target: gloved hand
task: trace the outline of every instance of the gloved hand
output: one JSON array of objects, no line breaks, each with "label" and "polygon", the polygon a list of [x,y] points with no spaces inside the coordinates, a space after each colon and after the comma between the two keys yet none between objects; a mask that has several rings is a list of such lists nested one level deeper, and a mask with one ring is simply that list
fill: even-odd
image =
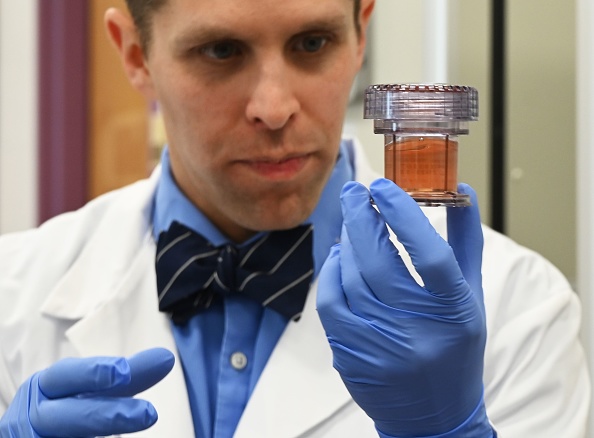
[{"label": "gloved hand", "polygon": [[112,357],[71,358],[61,360],[45,370],[36,373],[22,384],[7,411],[0,420],[0,438],[32,438],[49,437],[58,438],[107,436],[143,430],[153,425],[157,420],[156,410],[148,401],[131,398],[136,394],[149,388],[166,376],[173,367],[174,355],[163,347],[146,350],[128,358]]},{"label": "gloved hand", "polygon": [[[380,435],[399,437],[423,436],[490,437],[494,435],[484,411],[482,375],[486,332],[481,273],[483,239],[475,193],[467,186],[461,185],[460,190],[471,195],[473,207],[448,209],[448,245],[433,228],[414,200],[389,180],[380,179],[371,184],[370,191],[379,212],[370,204],[370,193],[359,183],[346,183],[341,196],[344,222],[341,244],[334,247],[319,276],[317,305],[319,314],[333,352],[334,363],[352,397],[373,420]],[[424,285],[419,285],[407,269],[396,248],[390,241],[387,223],[411,257],[412,262]]]}]

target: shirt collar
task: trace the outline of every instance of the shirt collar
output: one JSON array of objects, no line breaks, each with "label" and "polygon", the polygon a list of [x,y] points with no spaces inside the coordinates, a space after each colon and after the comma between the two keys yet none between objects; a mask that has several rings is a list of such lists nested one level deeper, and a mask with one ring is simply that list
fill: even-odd
[{"label": "shirt collar", "polygon": [[[153,212],[153,234],[156,241],[161,232],[167,229],[173,221],[177,221],[198,232],[216,246],[224,245],[230,241],[218,229],[183,193],[175,182],[171,172],[168,148],[165,146],[161,158],[162,172],[157,187]],[[352,150],[342,141],[340,148],[340,154],[332,174],[322,193],[319,203],[312,214],[305,222],[313,224],[314,228],[314,256],[315,270],[317,275],[328,254],[330,247],[339,241],[342,222],[342,215],[340,203],[340,193],[343,185],[354,177]]]}]

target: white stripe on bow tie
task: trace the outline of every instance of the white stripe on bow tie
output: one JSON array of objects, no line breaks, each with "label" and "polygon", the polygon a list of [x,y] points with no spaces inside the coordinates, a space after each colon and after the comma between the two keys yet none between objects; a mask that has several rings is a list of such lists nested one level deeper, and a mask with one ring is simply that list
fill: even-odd
[{"label": "white stripe on bow tie", "polygon": [[261,275],[266,274],[274,274],[287,259],[301,244],[304,240],[312,231],[313,227],[311,225],[303,234],[300,238],[285,254],[277,263],[272,269],[267,272],[261,271],[255,272],[249,275],[243,282],[238,289],[239,291],[243,291],[246,285],[254,278]]},{"label": "white stripe on bow tie", "polygon": [[[211,251],[194,256],[189,259],[177,270],[158,297],[159,303],[167,293],[175,281],[181,274],[186,269],[195,261],[204,258],[217,254],[220,251],[216,250]],[[210,283],[211,280],[212,282],[212,278],[206,283]]]}]

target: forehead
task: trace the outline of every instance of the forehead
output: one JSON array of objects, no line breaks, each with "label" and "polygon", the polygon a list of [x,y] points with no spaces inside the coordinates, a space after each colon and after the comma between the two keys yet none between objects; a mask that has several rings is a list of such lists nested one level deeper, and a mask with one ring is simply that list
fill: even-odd
[{"label": "forehead", "polygon": [[156,38],[161,30],[173,37],[177,38],[197,32],[214,29],[248,33],[258,35],[289,32],[304,26],[313,26],[317,23],[334,23],[334,25],[354,28],[354,0],[167,0],[166,6],[158,10],[153,18],[153,32]]},{"label": "forehead", "polygon": [[219,13],[232,16],[237,11],[251,12],[255,14],[262,11],[271,12],[281,15],[288,15],[297,11],[305,11],[315,9],[316,5],[322,7],[326,6],[335,7],[342,7],[347,9],[351,12],[354,10],[355,0],[165,0],[162,7],[157,9],[157,13],[164,10],[177,11],[184,13]]}]

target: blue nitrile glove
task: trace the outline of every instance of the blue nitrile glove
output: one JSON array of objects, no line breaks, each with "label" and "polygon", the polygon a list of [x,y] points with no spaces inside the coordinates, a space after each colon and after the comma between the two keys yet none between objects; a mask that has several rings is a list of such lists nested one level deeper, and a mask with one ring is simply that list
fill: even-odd
[{"label": "blue nitrile glove", "polygon": [[[334,363],[352,397],[373,420],[381,436],[406,437],[446,436],[479,438],[494,436],[484,409],[482,374],[486,332],[481,273],[483,239],[475,193],[467,186],[461,185],[460,190],[471,195],[473,207],[448,209],[448,226],[449,244],[436,232],[414,200],[389,180],[380,179],[371,184],[370,191],[380,214],[372,207],[368,190],[358,183],[346,183],[341,198],[344,220],[341,244],[334,247],[319,276],[317,307],[333,353]],[[390,240],[386,224],[392,229],[407,251],[424,284],[420,286],[411,275]]]},{"label": "blue nitrile glove", "polygon": [[148,401],[131,398],[136,394],[149,388],[166,376],[173,367],[174,355],[163,347],[146,350],[128,358],[112,357],[70,358],[61,360],[45,370],[36,373],[21,385],[7,411],[0,420],[0,438],[35,438],[46,437],[61,438],[106,436],[143,430],[153,425],[157,420],[156,410]]}]

